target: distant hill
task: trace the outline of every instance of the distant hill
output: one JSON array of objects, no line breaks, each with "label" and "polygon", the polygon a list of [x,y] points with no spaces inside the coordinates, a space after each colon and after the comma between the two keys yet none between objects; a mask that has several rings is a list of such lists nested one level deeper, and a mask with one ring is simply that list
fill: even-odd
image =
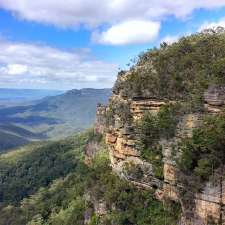
[{"label": "distant hill", "polygon": [[[4,138],[0,138],[0,151],[22,144],[35,140],[54,139],[62,138],[91,126],[95,122],[96,107],[97,103],[106,103],[111,93],[111,89],[83,89],[79,90],[71,90],[65,93],[55,96],[46,97],[40,100],[35,101],[28,105],[28,104],[11,107],[4,107],[0,108],[0,131],[4,133]],[[11,138],[18,141],[12,141],[15,145],[8,144]]]},{"label": "distant hill", "polygon": [[37,89],[18,89],[4,88],[0,88],[0,107],[5,106],[10,106],[14,105],[23,104],[26,102],[30,102],[32,101],[41,99],[48,96],[53,96],[65,93],[65,91],[57,90]]},{"label": "distant hill", "polygon": [[22,100],[35,100],[40,99],[47,96],[53,96],[64,93],[65,91],[56,90],[38,89],[16,89],[4,88],[0,88],[0,100],[4,99],[9,100],[15,100],[13,99]]}]

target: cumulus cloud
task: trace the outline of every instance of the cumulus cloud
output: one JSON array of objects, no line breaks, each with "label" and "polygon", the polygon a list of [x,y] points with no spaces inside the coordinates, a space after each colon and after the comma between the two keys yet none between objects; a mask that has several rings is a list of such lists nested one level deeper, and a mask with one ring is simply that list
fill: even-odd
[{"label": "cumulus cloud", "polygon": [[62,50],[43,45],[39,45],[20,43],[15,43],[7,41],[0,41],[0,84],[4,84],[6,83],[10,86],[16,86],[22,84],[27,87],[48,87],[64,89],[71,88],[94,87],[111,87],[116,77],[117,69],[117,65],[94,59],[86,49],[77,51]]},{"label": "cumulus cloud", "polygon": [[160,23],[156,22],[147,21],[141,20],[129,20],[131,21],[126,21],[115,25],[109,28],[108,30],[101,33],[94,37],[99,43],[115,45],[120,45],[138,43],[145,43],[154,40],[157,36],[159,32],[160,27]]},{"label": "cumulus cloud", "polygon": [[205,29],[215,28],[220,27],[225,27],[225,18],[220,19],[219,21],[215,22],[205,22],[199,27],[198,31],[200,32]]},{"label": "cumulus cloud", "polygon": [[[109,34],[116,34],[121,25],[129,21],[147,21],[150,23],[154,23],[150,21],[160,21],[164,18],[171,15],[179,18],[183,18],[191,14],[196,9],[211,9],[223,6],[225,6],[225,0],[173,0],[175,1],[167,0],[90,0],[69,0],[65,1],[45,0],[32,1],[30,0],[0,0],[0,7],[10,11],[18,17],[23,19],[53,25],[60,27],[66,27],[73,28],[77,26],[84,26],[93,29],[94,27],[99,29],[105,24],[110,27],[108,30],[102,30],[98,36],[99,38],[99,42],[108,43],[116,43],[120,44],[122,39],[128,41],[123,41],[124,44],[144,42],[144,41],[136,37],[131,41],[125,31],[122,33],[119,41],[115,36],[115,40],[109,39]],[[152,34],[154,37],[154,32],[147,31],[149,32],[143,33],[146,35],[145,42],[149,41]],[[137,29],[141,34],[140,28],[136,26],[133,30]]]},{"label": "cumulus cloud", "polygon": [[203,8],[209,9],[224,6],[225,4],[225,0],[181,0],[183,1],[177,0],[172,1],[170,0],[100,0],[69,0],[65,1],[45,0],[32,1],[28,0],[0,0],[0,7],[12,11],[22,18],[44,23],[53,24],[57,26],[72,26],[81,24],[98,25],[107,22],[111,23],[112,22],[136,18],[150,18],[157,18],[169,15],[174,15],[178,17],[182,17],[186,16],[196,9]]}]

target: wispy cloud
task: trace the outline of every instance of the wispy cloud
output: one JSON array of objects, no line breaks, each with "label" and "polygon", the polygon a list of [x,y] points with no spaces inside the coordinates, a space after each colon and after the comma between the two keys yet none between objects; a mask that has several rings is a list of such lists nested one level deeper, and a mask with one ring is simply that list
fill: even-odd
[{"label": "wispy cloud", "polygon": [[10,86],[18,86],[21,84],[28,87],[33,86],[41,88],[45,86],[63,89],[71,88],[94,87],[111,87],[116,77],[117,69],[117,65],[94,59],[86,49],[74,51],[65,50],[54,48],[44,45],[40,45],[21,43],[15,43],[7,41],[0,41],[0,83],[8,84]]}]

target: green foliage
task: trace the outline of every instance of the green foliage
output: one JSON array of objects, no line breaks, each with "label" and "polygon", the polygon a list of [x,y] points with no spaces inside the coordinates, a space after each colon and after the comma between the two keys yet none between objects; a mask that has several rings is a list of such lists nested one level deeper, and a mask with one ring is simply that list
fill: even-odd
[{"label": "green foliage", "polygon": [[150,162],[153,166],[154,171],[156,176],[162,179],[163,175],[163,166],[162,159],[163,157],[161,144],[160,146],[159,141],[162,137],[168,139],[174,137],[177,124],[179,120],[179,107],[176,105],[166,105],[161,107],[158,114],[146,113],[137,126],[137,131],[140,135],[140,141],[138,142],[138,146],[140,150],[142,158]]},{"label": "green foliage", "polygon": [[89,128],[91,129],[86,130],[85,135],[87,135],[88,139],[88,142],[92,142],[91,141],[99,143],[102,141],[103,137],[103,135],[99,133],[96,133],[94,129],[93,128]]},{"label": "green foliage", "polygon": [[179,120],[179,107],[176,103],[176,105],[166,105],[161,107],[157,116],[156,120],[157,120],[159,132],[161,137],[163,138],[167,138],[168,139],[174,137],[177,124]]},{"label": "green foliage", "polygon": [[162,203],[158,201],[153,198],[153,193],[146,191],[140,190],[135,187],[128,182],[120,179],[114,174],[108,166],[108,159],[105,157],[98,157],[98,160],[94,164],[95,171],[93,174],[93,182],[91,186],[91,193],[98,199],[104,200],[108,209],[107,215],[103,216],[102,220],[98,221],[96,217],[94,218],[95,224],[109,225],[113,224],[124,225],[130,224],[141,225],[148,224],[157,225],[162,224],[166,219],[169,224],[176,224],[180,214],[180,210],[177,210],[177,214],[174,214],[174,211],[169,207],[164,208]]},{"label": "green foliage", "polygon": [[94,214],[91,218],[91,220],[88,225],[98,225],[100,222],[100,220],[96,214]]},{"label": "green foliage", "polygon": [[145,159],[152,164],[153,168],[154,175],[158,178],[162,179],[163,177],[163,161],[162,149],[160,145],[158,145],[153,148],[147,149],[143,149],[141,153],[141,156]]},{"label": "green foliage", "polygon": [[144,177],[144,173],[143,170],[140,165],[132,163],[133,162],[126,162],[125,167],[124,165],[124,170],[126,174],[130,177],[131,177],[136,180],[139,180],[143,178]]},{"label": "green foliage", "polygon": [[154,145],[159,140],[160,136],[160,134],[158,124],[157,115],[153,115],[152,113],[146,113],[140,121],[138,122],[137,126],[137,130],[140,135],[140,144],[144,147],[142,148],[147,148]]},{"label": "green foliage", "polygon": [[218,167],[225,163],[225,155],[224,151],[225,139],[225,111],[221,114],[216,116],[208,116],[204,119],[203,123],[199,128],[195,129],[193,133],[193,137],[189,138],[185,138],[178,146],[181,151],[181,156],[179,160],[178,159],[178,164],[180,168],[185,174],[189,175],[193,173],[203,181],[208,180],[209,178]]},{"label": "green foliage", "polygon": [[110,105],[109,103],[108,110],[106,110],[106,116],[105,114],[106,120],[106,127],[114,126],[115,122],[114,115],[114,111],[111,103]]},{"label": "green foliage", "polygon": [[[83,135],[77,136],[70,141],[61,142],[55,143],[54,148],[51,152],[55,158],[59,157],[64,158],[62,171],[67,171],[58,176],[57,171],[49,168],[51,175],[47,175],[55,178],[47,185],[38,183],[40,176],[33,176],[33,194],[26,197],[21,200],[17,199],[17,205],[7,205],[7,200],[1,203],[0,208],[0,225],[59,225],[84,224],[84,219],[85,211],[91,208],[93,213],[91,217],[90,225],[110,225],[114,224],[121,225],[133,224],[138,225],[150,224],[155,225],[160,225],[166,220],[167,224],[176,224],[180,211],[175,214],[171,207],[169,207],[154,199],[153,195],[151,192],[138,189],[126,181],[121,179],[113,173],[109,164],[108,153],[102,145],[101,151],[96,154],[91,167],[86,166],[83,162],[81,152],[87,142],[94,139],[99,140],[91,130]],[[48,154],[53,144],[44,145],[40,148],[29,151],[25,155],[33,160],[34,164],[41,159],[44,160],[42,156],[43,155],[50,159]],[[1,160],[16,165],[20,160],[24,160],[21,152],[2,157]],[[107,212],[101,218],[94,212],[93,203],[105,202]],[[71,157],[74,161],[74,166],[72,170],[67,170],[68,163],[71,164]],[[40,165],[40,170],[47,172],[44,165],[49,162],[45,161],[45,163]],[[30,177],[24,176],[23,181],[26,185]],[[4,182],[10,185],[16,185],[9,179]],[[61,149],[57,150],[56,146],[61,143]],[[26,166],[29,165],[32,169],[32,165],[24,161]],[[37,154],[40,150],[42,154]],[[53,153],[56,151],[58,156]],[[14,159],[10,160],[13,155]]]},{"label": "green foliage", "polygon": [[56,178],[64,176],[75,169],[77,165],[78,159],[81,154],[81,150],[85,144],[87,138],[83,135],[78,135],[73,138],[69,138],[63,141],[53,142],[48,143],[44,145],[34,148],[22,157],[17,158],[13,161],[9,161],[6,156],[2,155],[0,158],[0,202],[15,203],[19,202],[20,200],[37,191],[39,187],[47,186]]},{"label": "green foliage", "polygon": [[204,90],[211,84],[224,84],[224,80],[225,70],[224,66],[225,52],[225,32],[218,31],[200,33],[182,38],[177,42],[170,45],[162,44],[159,49],[155,48],[148,51],[140,55],[136,65],[130,69],[130,75],[125,79],[118,79],[113,92],[120,93],[125,96],[134,97],[145,97],[158,99],[182,100],[194,103],[194,105],[190,104],[196,110],[200,110],[203,104],[202,98]]},{"label": "green foliage", "polygon": [[15,147],[24,145],[28,143],[28,140],[24,138],[10,133],[4,132],[0,130],[0,153],[2,150],[2,152],[7,150],[10,149],[15,148]]},{"label": "green foliage", "polygon": [[147,148],[153,146],[158,142],[160,138],[164,138],[168,139],[173,137],[175,134],[176,127],[179,120],[179,107],[176,105],[165,105],[160,108],[159,113],[155,114],[150,113],[146,113],[140,121],[137,126],[138,126],[138,133],[140,133],[141,144],[142,144],[144,148]]},{"label": "green foliage", "polygon": [[115,115],[118,115],[119,119],[120,117],[121,126],[127,124],[131,124],[132,120],[132,116],[130,110],[130,106],[128,102],[114,101],[116,100],[112,101],[111,101],[107,111],[106,112],[106,125],[108,126],[113,125],[114,127],[115,123]]}]

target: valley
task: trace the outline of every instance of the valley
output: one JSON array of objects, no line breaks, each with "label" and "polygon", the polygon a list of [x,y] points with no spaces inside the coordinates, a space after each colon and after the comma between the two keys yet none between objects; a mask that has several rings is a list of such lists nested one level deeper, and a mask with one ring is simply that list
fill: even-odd
[{"label": "valley", "polygon": [[[140,55],[136,64],[126,71],[120,71],[113,89],[90,89],[72,90],[60,95],[47,97],[29,105],[0,108],[0,120],[6,122],[0,125],[0,133],[6,143],[11,137],[14,144],[23,145],[0,155],[0,225],[170,225],[225,225],[225,180],[224,176],[225,160],[225,84],[224,73],[225,43],[225,30],[217,29],[183,37],[176,43],[169,45],[164,43],[157,49],[152,49]],[[22,139],[17,140],[14,135],[18,133]],[[26,143],[26,139],[38,141]],[[6,132],[9,138],[3,137]],[[13,124],[7,125],[8,120]]]},{"label": "valley", "polygon": [[[111,93],[111,89],[84,89],[80,90],[72,90],[65,93],[54,96],[48,96],[43,98],[30,101],[29,97],[29,90],[28,93],[28,97],[22,97],[29,100],[23,103],[19,101],[17,106],[0,107],[0,130],[2,135],[0,137],[0,151],[10,149],[14,147],[28,143],[31,141],[37,141],[51,139],[59,139],[70,135],[75,132],[79,132],[93,125],[95,120],[96,107],[98,103],[106,103]],[[25,95],[25,91],[23,91],[23,95]],[[36,94],[35,98],[37,98]]]}]

